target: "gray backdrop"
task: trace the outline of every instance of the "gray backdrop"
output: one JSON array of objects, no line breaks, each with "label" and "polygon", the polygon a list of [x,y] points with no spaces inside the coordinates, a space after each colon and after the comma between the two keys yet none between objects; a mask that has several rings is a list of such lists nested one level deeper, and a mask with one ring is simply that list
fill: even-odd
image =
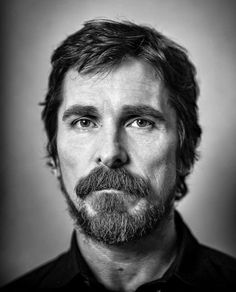
[{"label": "gray backdrop", "polygon": [[0,255],[1,285],[46,261],[69,247],[70,236],[73,226],[66,210],[66,206],[55,179],[45,165],[44,154],[45,140],[38,102],[43,100],[47,87],[47,79],[50,69],[49,61],[52,51],[66,36],[79,29],[84,21],[96,17],[111,17],[115,19],[129,19],[141,24],[150,24],[187,48],[193,61],[198,69],[198,77],[201,89],[201,96],[199,100],[201,124],[203,128],[203,137],[200,149],[202,156],[189,180],[190,194],[179,204],[178,208],[197,237],[203,242],[230,254],[236,256],[235,208],[236,166],[236,124],[235,105],[236,63],[235,6],[234,1],[195,0],[147,0],[143,1],[113,0],[75,0],[27,1],[13,0],[9,1],[1,1],[1,99],[0,103],[1,117],[1,197],[0,206],[1,238]]}]

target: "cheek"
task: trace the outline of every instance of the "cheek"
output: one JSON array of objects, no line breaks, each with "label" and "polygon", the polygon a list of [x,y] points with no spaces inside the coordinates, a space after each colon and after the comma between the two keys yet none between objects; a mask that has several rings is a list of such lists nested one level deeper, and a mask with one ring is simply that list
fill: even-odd
[{"label": "cheek", "polygon": [[153,150],[149,156],[149,160],[148,171],[149,177],[153,183],[154,187],[160,190],[161,189],[169,189],[173,187],[175,183],[176,179],[176,145],[175,143],[171,143],[167,146],[163,147],[157,144],[155,150],[153,147],[152,151]]},{"label": "cheek", "polygon": [[92,140],[90,136],[88,135],[77,134],[76,132],[69,132],[68,130],[60,129],[62,130],[58,132],[57,141],[57,145],[58,153],[59,157],[67,167],[72,168],[79,166],[81,168],[82,168],[87,165],[83,165],[89,158],[93,149]]},{"label": "cheek", "polygon": [[75,186],[79,178],[83,177],[87,165],[86,160],[87,162],[86,146],[82,144],[82,145],[78,143],[72,139],[67,138],[58,136],[57,143],[58,156],[63,180],[67,190],[69,193],[73,192]]},{"label": "cheek", "polygon": [[80,157],[79,155],[78,157],[78,153],[80,149],[77,147],[76,147],[75,143],[71,143],[71,142],[69,139],[58,137],[57,144],[58,154],[61,167],[63,168],[74,169],[77,164],[77,162]]}]

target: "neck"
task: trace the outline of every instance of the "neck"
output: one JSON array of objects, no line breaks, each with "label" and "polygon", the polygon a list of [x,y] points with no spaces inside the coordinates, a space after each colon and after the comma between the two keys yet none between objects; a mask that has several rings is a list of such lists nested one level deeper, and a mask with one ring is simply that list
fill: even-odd
[{"label": "neck", "polygon": [[78,230],[77,233],[77,238],[80,250],[87,263],[97,280],[107,288],[113,291],[123,291],[128,292],[135,291],[140,285],[162,277],[174,260],[176,253],[176,232],[174,222],[174,215],[172,212],[171,215],[161,223],[159,227],[150,235],[135,242],[125,244],[121,246],[109,246],[93,241]]}]

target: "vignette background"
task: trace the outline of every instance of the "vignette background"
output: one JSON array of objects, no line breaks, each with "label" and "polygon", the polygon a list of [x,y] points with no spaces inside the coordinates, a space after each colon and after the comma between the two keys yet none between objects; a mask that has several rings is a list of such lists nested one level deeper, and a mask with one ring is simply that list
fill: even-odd
[{"label": "vignette background", "polygon": [[1,232],[0,253],[0,285],[5,283],[38,266],[68,249],[73,225],[67,211],[63,196],[60,192],[56,180],[45,165],[45,145],[46,141],[42,123],[40,119],[41,109],[37,104],[44,99],[47,88],[47,80],[50,70],[50,57],[52,52],[65,37],[81,28],[83,22],[90,19],[103,17],[118,20],[126,19],[141,24],[151,25],[188,49],[191,58],[197,68],[201,92],[199,100],[200,122],[203,129],[202,141],[200,147],[201,159],[196,165],[192,174],[188,180],[190,192],[179,204],[178,208],[193,232],[201,242],[236,256],[236,199],[235,195],[236,181],[236,157],[235,153],[236,139],[235,89],[236,79],[236,37],[235,32],[236,22],[235,18],[236,6],[232,0],[164,0],[122,0],[118,1],[108,0],[49,0],[10,0],[0,1],[1,17],[1,95],[0,102],[2,139],[0,172],[1,176],[0,221]]}]

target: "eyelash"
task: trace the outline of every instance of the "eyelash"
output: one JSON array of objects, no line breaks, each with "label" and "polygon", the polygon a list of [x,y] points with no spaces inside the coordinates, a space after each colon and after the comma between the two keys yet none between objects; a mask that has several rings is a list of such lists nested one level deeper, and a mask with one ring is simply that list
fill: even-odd
[{"label": "eyelash", "polygon": [[[132,120],[134,121],[127,123],[127,126],[129,126],[133,124],[134,122],[143,121],[149,125],[143,126],[138,127],[140,126],[133,127],[135,128],[142,129],[151,129],[155,126],[155,122],[149,120],[144,118],[138,118],[134,119]],[[93,124],[94,126],[92,128],[96,128],[97,126],[97,125],[92,119],[88,118],[78,118],[80,119],[73,120],[70,124],[72,128],[76,127],[77,126],[79,122],[85,121]],[[81,126],[80,129],[84,129],[85,130],[90,128],[92,127],[88,126],[84,126],[86,127]]]},{"label": "eyelash", "polygon": [[147,125],[145,126],[141,127],[143,126],[137,127],[133,127],[135,128],[139,128],[148,129],[153,128],[155,124],[154,122],[144,118],[138,118],[134,119],[130,124],[129,122],[128,126],[134,123],[135,121],[138,125],[138,121],[141,121],[146,123],[147,124],[149,125],[147,127]]},{"label": "eyelash", "polygon": [[[70,124],[72,127],[76,127],[76,124],[77,126],[79,122],[86,121],[90,123],[92,123],[96,126],[94,127],[97,127],[95,121],[94,123],[91,119],[87,118],[79,118],[81,119],[77,119],[71,122]],[[91,128],[89,126],[87,127],[81,127],[79,128],[84,129]]]}]

